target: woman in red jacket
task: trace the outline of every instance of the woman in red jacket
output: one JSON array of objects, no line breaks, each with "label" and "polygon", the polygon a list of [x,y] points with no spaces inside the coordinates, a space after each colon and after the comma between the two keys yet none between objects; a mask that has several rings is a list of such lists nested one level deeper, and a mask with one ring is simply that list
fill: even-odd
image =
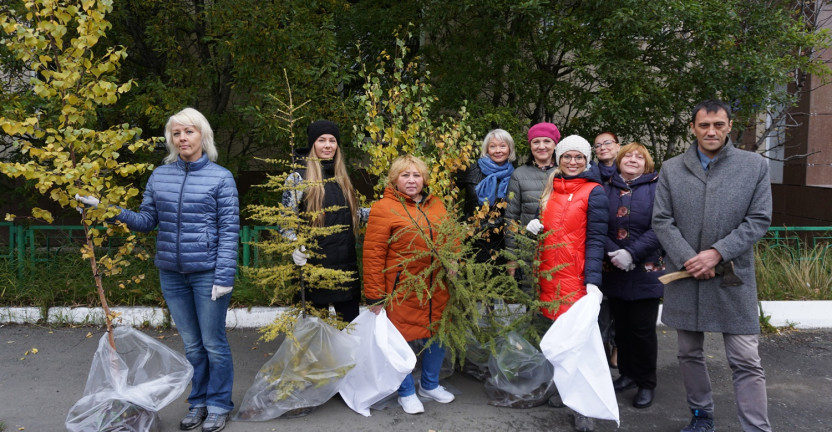
[{"label": "woman in red jacket", "polygon": [[[535,233],[542,229],[545,235],[541,249],[540,280],[540,301],[559,301],[559,307],[555,310],[545,308],[541,310],[543,316],[553,321],[590,290],[597,290],[602,280],[602,266],[604,257],[608,214],[608,201],[598,171],[589,169],[589,162],[592,152],[590,144],[581,136],[573,135],[563,139],[556,148],[556,158],[558,166],[551,175],[541,198],[540,221],[534,220],[528,224],[528,230]],[[594,420],[576,413],[575,429],[579,431],[591,431],[594,427]]]},{"label": "woman in red jacket", "polygon": [[[383,197],[371,207],[363,248],[364,294],[373,311],[378,315],[385,303],[388,316],[407,341],[426,340],[432,336],[449,299],[446,282],[439,275],[440,267],[434,265],[435,257],[431,250],[435,244],[444,242],[437,228],[447,214],[444,204],[439,198],[429,195],[425,190],[429,180],[429,172],[424,162],[417,157],[406,155],[398,158],[392,163]],[[437,344],[432,344],[424,349],[419,395],[443,403],[454,401],[454,396],[438,384],[441,365],[445,355],[445,349]],[[399,403],[408,414],[424,413],[424,408],[416,393],[413,377],[409,374],[398,389]],[[424,287],[424,295],[418,295],[411,283],[415,281]],[[408,280],[421,277],[422,281]]]}]

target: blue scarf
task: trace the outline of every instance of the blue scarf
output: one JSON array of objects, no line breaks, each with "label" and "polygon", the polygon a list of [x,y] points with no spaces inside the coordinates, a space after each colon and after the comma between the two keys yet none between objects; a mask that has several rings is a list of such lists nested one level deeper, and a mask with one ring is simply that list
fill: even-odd
[{"label": "blue scarf", "polygon": [[505,198],[510,178],[514,170],[513,165],[507,161],[500,165],[497,164],[488,157],[484,156],[478,159],[477,163],[481,171],[486,177],[476,185],[476,190],[478,201],[480,205],[484,204],[486,201],[491,204],[495,203],[497,199]]}]

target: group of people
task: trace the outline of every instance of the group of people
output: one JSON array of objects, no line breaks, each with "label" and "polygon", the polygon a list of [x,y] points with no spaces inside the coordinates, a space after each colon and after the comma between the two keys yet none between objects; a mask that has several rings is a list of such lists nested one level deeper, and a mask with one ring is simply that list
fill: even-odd
[{"label": "group of people", "polygon": [[[576,134],[562,138],[554,123],[538,123],[527,131],[531,154],[526,164],[515,168],[516,152],[511,135],[499,129],[487,133],[482,145],[482,155],[458,181],[465,192],[465,211],[470,214],[483,205],[507,204],[497,225],[515,221],[526,229],[514,234],[504,230],[477,243],[479,260],[501,256],[499,250],[518,248],[515,236],[526,235],[539,241],[539,296],[542,301],[557,301],[557,308],[541,308],[540,319],[551,324],[589,291],[600,290],[607,297],[613,320],[620,376],[613,382],[616,393],[638,388],[631,404],[640,409],[651,406],[656,385],[657,338],[656,327],[660,299],[664,297],[662,322],[678,330],[679,362],[693,416],[683,432],[713,431],[713,400],[703,352],[704,332],[723,332],[729,364],[732,368],[740,422],[744,431],[771,431],[766,410],[765,376],[757,352],[758,324],[752,246],[766,231],[772,214],[767,165],[760,156],[734,148],[729,135],[732,125],[730,107],[713,99],[694,107],[690,126],[696,140],[686,153],[664,162],[660,176],[646,146],[634,142],[622,146],[613,132],[600,133],[592,144]],[[224,428],[233,405],[231,394],[233,367],[224,324],[236,270],[239,218],[237,190],[231,172],[217,165],[211,127],[200,112],[188,108],[170,117],[165,129],[169,157],[150,175],[139,212],[123,209],[117,219],[136,231],[158,230],[156,259],[162,291],[184,343],[186,356],[194,368],[189,410],[179,429],[216,432]],[[292,254],[295,264],[313,263],[354,273],[357,280],[342,287],[309,287],[308,296],[314,307],[328,308],[330,303],[346,322],[357,316],[360,299],[355,232],[362,220],[368,220],[363,247],[363,293],[369,309],[378,314],[383,309],[408,342],[430,339],[449,299],[448,286],[437,266],[430,246],[441,240],[437,229],[449,216],[442,201],[429,193],[430,171],[420,158],[403,154],[391,164],[383,197],[369,209],[360,209],[344,163],[338,126],[324,119],[308,125],[308,147],[298,152],[307,163],[288,177],[293,186],[308,181],[307,188],[285,192],[285,207],[317,215],[310,225],[349,227],[319,241],[316,251],[297,250]],[[424,348],[419,388],[409,374],[398,389],[398,402],[411,415],[425,411],[418,395],[442,403],[452,402],[455,396],[439,384],[439,372],[446,350],[438,343]],[[722,288],[721,268],[730,264],[744,283],[740,287]],[[664,286],[657,280],[667,266],[667,271],[687,270],[692,276]],[[593,420],[576,414],[576,430],[593,430]],[[506,271],[520,278],[517,262],[497,259]],[[408,279],[418,276],[429,295],[417,295]],[[77,198],[88,206],[98,204],[92,197]]]}]

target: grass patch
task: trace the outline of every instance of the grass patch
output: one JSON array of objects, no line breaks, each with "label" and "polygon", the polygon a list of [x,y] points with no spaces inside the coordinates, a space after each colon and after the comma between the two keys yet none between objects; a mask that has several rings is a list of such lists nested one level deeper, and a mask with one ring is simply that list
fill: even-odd
[{"label": "grass patch", "polygon": [[[45,309],[55,306],[99,306],[100,304],[89,262],[81,259],[80,254],[70,253],[62,253],[51,256],[48,262],[25,262],[19,272],[15,262],[7,260],[0,260],[0,295],[2,306],[35,307]],[[104,278],[103,282],[107,295],[109,306],[153,306],[164,307],[165,303],[160,289],[158,272],[152,260],[142,261],[137,259],[124,269],[122,274]],[[241,274],[236,280],[230,307],[272,306],[271,293]],[[132,279],[144,275],[139,283],[128,283]]]},{"label": "grass patch", "polygon": [[827,243],[819,243],[813,246],[806,246],[788,247],[780,245],[773,246],[765,242],[760,242],[755,248],[756,276],[759,300],[832,300],[832,251],[829,252]]}]

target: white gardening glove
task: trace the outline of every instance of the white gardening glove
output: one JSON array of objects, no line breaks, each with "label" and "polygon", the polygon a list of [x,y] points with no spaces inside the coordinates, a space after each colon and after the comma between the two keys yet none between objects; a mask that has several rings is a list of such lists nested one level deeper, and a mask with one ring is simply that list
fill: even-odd
[{"label": "white gardening glove", "polygon": [[533,219],[527,224],[526,229],[526,230],[532,234],[537,235],[543,228],[543,226],[539,219]]},{"label": "white gardening glove", "polygon": [[603,295],[600,290],[595,284],[589,283],[587,285],[586,283],[587,294],[590,295],[596,295],[599,302],[599,305],[603,299]]},{"label": "white gardening glove", "polygon": [[302,266],[306,264],[308,255],[302,252],[306,250],[304,245],[300,248],[293,251],[292,256],[294,263],[299,266]]},{"label": "white gardening glove", "polygon": [[627,251],[623,249],[619,249],[608,253],[611,258],[612,264],[624,271],[629,271],[634,268],[632,255]]},{"label": "white gardening glove", "polygon": [[[78,201],[85,205],[90,207],[95,208],[100,204],[100,200],[94,197],[90,196],[81,196],[77,193],[74,198]],[[83,209],[80,207],[76,207],[79,213],[83,213]]]},{"label": "white gardening glove", "polygon": [[233,287],[229,286],[227,287],[215,285],[213,285],[212,291],[212,295],[211,297],[212,301],[216,301],[219,298],[227,294],[231,293]]}]

